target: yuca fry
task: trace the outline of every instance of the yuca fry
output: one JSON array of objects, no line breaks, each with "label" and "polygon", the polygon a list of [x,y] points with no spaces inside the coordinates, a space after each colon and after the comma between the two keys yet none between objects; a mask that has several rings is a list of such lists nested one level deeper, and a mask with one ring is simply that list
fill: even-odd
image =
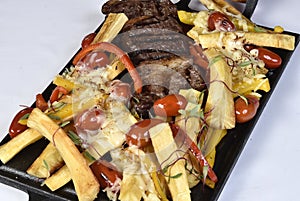
[{"label": "yuca fry", "polygon": [[18,153],[23,149],[29,145],[34,143],[43,137],[39,132],[33,129],[29,128],[25,130],[25,131],[13,138],[8,142],[0,147],[0,159],[4,165],[6,163],[11,159]]},{"label": "yuca fry", "polygon": [[60,188],[66,184],[70,181],[72,180],[70,172],[67,166],[65,165],[62,167],[52,175],[44,181],[44,183],[51,191],[55,191]]},{"label": "yuca fry", "polygon": [[[45,180],[44,183],[51,191],[54,191],[60,188],[66,184],[70,181],[72,180],[70,171],[66,165],[64,165],[57,171]],[[91,165],[92,163],[92,161],[88,161],[88,164]]]},{"label": "yuca fry", "polygon": [[209,126],[218,129],[230,129],[235,127],[235,115],[233,94],[230,90],[232,89],[232,73],[230,72],[231,68],[230,68],[220,52],[214,48],[211,48],[204,51],[204,53],[208,59],[210,63],[210,80],[209,91],[205,108],[205,113],[209,114],[206,120]]},{"label": "yuca fry", "polygon": [[72,141],[62,129],[46,115],[42,111],[35,107],[28,119],[28,126],[38,131],[54,144],[57,149],[64,160],[70,172],[75,188],[79,201],[91,201],[95,199],[99,191],[100,186],[97,180],[89,167],[87,162],[76,147]]},{"label": "yuca fry", "polygon": [[123,13],[110,13],[107,17],[101,29],[97,34],[92,43],[93,44],[99,42],[111,42],[117,35],[120,32],[124,25],[128,20],[127,16]]},{"label": "yuca fry", "polygon": [[62,166],[63,164],[64,163],[62,158],[58,152],[55,146],[51,143],[50,142],[40,155],[27,170],[27,173],[33,176],[35,176],[39,178],[45,178],[49,177],[51,173]]},{"label": "yuca fry", "polygon": [[[185,160],[178,160],[178,154],[176,154],[177,149],[178,149],[173,137],[171,129],[168,123],[161,123],[151,128],[149,131],[152,143],[158,160],[161,165],[162,170],[167,169],[165,173],[165,178],[168,182],[168,186],[174,201],[179,201],[183,200],[186,201],[191,200],[190,193],[185,166]],[[170,178],[177,175],[181,175],[176,178]],[[175,163],[170,166],[168,167],[171,163]]]},{"label": "yuca fry", "polygon": [[237,47],[241,46],[241,47],[245,44],[253,44],[259,46],[271,47],[284,49],[289,50],[294,50],[295,41],[295,37],[290,35],[285,34],[271,33],[249,32],[221,32],[223,33],[218,32],[209,34],[199,34],[194,31],[188,33],[189,36],[193,38],[196,42],[200,43],[203,48],[208,48],[217,47],[222,48],[222,46],[233,47]]}]

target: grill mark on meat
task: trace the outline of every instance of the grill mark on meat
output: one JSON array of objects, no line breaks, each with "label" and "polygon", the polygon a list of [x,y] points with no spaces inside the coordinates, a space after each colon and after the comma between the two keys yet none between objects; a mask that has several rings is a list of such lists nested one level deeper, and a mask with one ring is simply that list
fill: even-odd
[{"label": "grill mark on meat", "polygon": [[162,19],[167,16],[171,16],[175,18],[177,18],[177,10],[176,5],[175,5],[171,2],[168,0],[111,0],[107,2],[102,6],[102,11],[104,14],[115,13],[125,13],[129,19],[141,16],[156,16]]}]

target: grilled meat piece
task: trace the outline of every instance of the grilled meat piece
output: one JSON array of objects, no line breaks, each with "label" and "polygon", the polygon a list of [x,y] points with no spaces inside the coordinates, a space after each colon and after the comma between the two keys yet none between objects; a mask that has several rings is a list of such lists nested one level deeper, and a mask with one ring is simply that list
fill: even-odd
[{"label": "grilled meat piece", "polygon": [[130,102],[130,110],[133,114],[137,114],[140,118],[145,119],[150,118],[153,114],[152,107],[155,101],[165,96],[169,93],[169,90],[162,86],[153,84],[151,85],[144,85],[142,89],[142,93],[139,94],[135,93],[131,99]]},{"label": "grilled meat piece", "polygon": [[191,61],[177,56],[173,56],[172,58],[156,60],[148,60],[141,62],[137,69],[143,81],[144,86],[141,94],[133,94],[131,101],[130,107],[132,112],[138,114],[140,118],[149,118],[149,114],[151,117],[151,109],[155,101],[169,94],[178,94],[180,89],[184,89],[193,88],[199,90],[203,90],[205,87],[205,85],[201,75],[203,73],[198,66],[192,65]]},{"label": "grilled meat piece", "polygon": [[180,89],[184,89],[193,88],[200,91],[206,87],[202,78],[202,75],[206,75],[204,71],[196,65],[193,65],[192,60],[177,56],[172,56],[174,57],[164,59],[156,60],[146,60],[140,63],[137,67],[137,69],[145,85],[156,85],[163,86],[168,89],[170,94],[174,94],[178,93]]},{"label": "grilled meat piece", "polygon": [[177,10],[176,6],[171,1],[167,0],[111,0],[103,5],[102,10],[103,14],[116,13],[124,13],[130,19],[125,25],[122,31],[123,32],[135,29],[146,28],[156,28],[172,30],[173,31],[183,33],[183,29],[179,22],[177,14]]},{"label": "grilled meat piece", "polygon": [[182,56],[186,57],[189,56],[189,45],[193,44],[193,40],[182,34],[168,30],[164,29],[152,29],[147,28],[141,29],[131,30],[127,32],[121,34],[116,37],[113,42],[115,44],[129,54],[133,61],[136,66],[141,62],[147,60],[154,60],[173,57],[175,55]]},{"label": "grilled meat piece", "polygon": [[[184,41],[178,40],[178,38],[171,38],[176,34],[183,34],[183,29],[177,15],[177,7],[169,0],[109,0],[102,8],[102,12],[105,14],[122,12],[126,14],[129,20],[124,26],[118,41],[112,41],[117,45],[127,52],[139,51],[130,56],[136,65],[139,61],[157,59],[166,58],[170,58],[172,55],[167,47],[173,46],[173,49],[176,48],[175,54],[181,54],[184,52],[188,52],[188,44]],[[143,33],[147,31],[150,33]],[[167,31],[169,33],[163,33]]]},{"label": "grilled meat piece", "polygon": [[111,0],[107,2],[102,6],[102,11],[104,14],[115,13],[125,13],[128,18],[130,19],[143,16],[154,16],[160,19],[160,20],[164,20],[166,16],[167,17],[170,16],[174,18],[177,18],[177,9],[176,7],[171,1],[167,0]]}]

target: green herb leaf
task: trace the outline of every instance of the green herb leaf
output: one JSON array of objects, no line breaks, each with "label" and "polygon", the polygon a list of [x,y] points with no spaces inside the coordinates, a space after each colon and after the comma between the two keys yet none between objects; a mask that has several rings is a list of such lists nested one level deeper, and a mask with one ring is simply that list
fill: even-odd
[{"label": "green herb leaf", "polygon": [[61,129],[62,128],[69,124],[71,122],[69,121],[65,121],[67,122],[62,122],[60,125]]},{"label": "green herb leaf", "polygon": [[251,64],[253,62],[251,61],[246,61],[244,62],[243,62],[239,64],[238,63],[238,67],[245,67]]},{"label": "green herb leaf", "polygon": [[173,176],[170,176],[170,178],[175,179],[180,177],[181,175],[182,177],[182,173],[179,173]]},{"label": "green herb leaf", "polygon": [[203,171],[203,175],[204,179],[207,177],[208,171],[208,166],[204,166],[203,169],[202,173]]},{"label": "green herb leaf", "polygon": [[209,61],[209,66],[210,66],[222,59],[222,57],[223,56],[219,55],[213,58]]},{"label": "green herb leaf", "polygon": [[30,113],[27,113],[23,115],[20,119],[20,120],[24,120],[29,118]]},{"label": "green herb leaf", "polygon": [[89,161],[91,162],[97,160],[87,151],[85,151],[82,153],[85,158]]},{"label": "green herb leaf", "polygon": [[264,29],[258,26],[255,26],[254,29],[255,32],[266,32]]},{"label": "green herb leaf", "polygon": [[168,166],[167,166],[163,168],[163,173],[166,173],[168,169]]},{"label": "green herb leaf", "polygon": [[46,160],[43,160],[44,167],[45,167],[48,172],[50,171],[49,166]]},{"label": "green herb leaf", "polygon": [[58,110],[62,109],[66,104],[67,103],[59,102],[54,102],[56,103],[52,105],[52,106],[55,111]]},{"label": "green herb leaf", "polygon": [[52,114],[48,114],[48,117],[54,120],[61,120],[61,118],[57,116]]},{"label": "green herb leaf", "polygon": [[75,145],[81,146],[82,145],[82,141],[80,137],[75,133],[72,131],[68,131],[68,135]]}]

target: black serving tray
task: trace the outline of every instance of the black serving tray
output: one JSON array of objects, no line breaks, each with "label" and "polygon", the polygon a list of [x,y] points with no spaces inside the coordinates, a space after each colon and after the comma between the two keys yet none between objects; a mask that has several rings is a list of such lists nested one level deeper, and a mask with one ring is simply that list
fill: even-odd
[{"label": "black serving tray", "polygon": [[[282,67],[272,71],[268,75],[271,87],[271,91],[267,93],[263,94],[257,114],[253,120],[243,124],[237,124],[235,129],[229,130],[227,135],[222,140],[217,147],[216,159],[214,169],[218,176],[219,180],[214,189],[211,189],[200,184],[192,189],[192,201],[212,201],[217,200],[246,143],[253,129],[276,86],[292,55],[293,51],[282,50],[278,49],[272,49],[282,57]],[[46,187],[41,185],[43,181],[27,174],[26,175],[26,170],[39,155],[46,146],[49,141],[42,139],[24,149],[5,165],[1,163],[0,166],[0,182],[24,191],[28,193],[31,201],[53,200],[57,201],[64,200],[77,200],[77,198],[72,181],[57,191],[53,192]],[[257,4],[257,0],[248,0],[243,14],[250,19]],[[176,4],[179,10],[191,11],[192,10],[188,7],[190,0],[181,0]],[[44,90],[43,94],[45,98],[49,98],[50,95],[55,86],[51,84]],[[295,36],[295,48],[299,42],[299,34],[295,33],[287,32],[285,33]],[[101,192],[96,200],[108,200],[105,194]],[[1,145],[9,141],[10,139],[9,135],[7,135],[0,144]],[[71,66],[71,59],[60,73]],[[96,31],[100,29],[101,25],[100,26]]]}]

